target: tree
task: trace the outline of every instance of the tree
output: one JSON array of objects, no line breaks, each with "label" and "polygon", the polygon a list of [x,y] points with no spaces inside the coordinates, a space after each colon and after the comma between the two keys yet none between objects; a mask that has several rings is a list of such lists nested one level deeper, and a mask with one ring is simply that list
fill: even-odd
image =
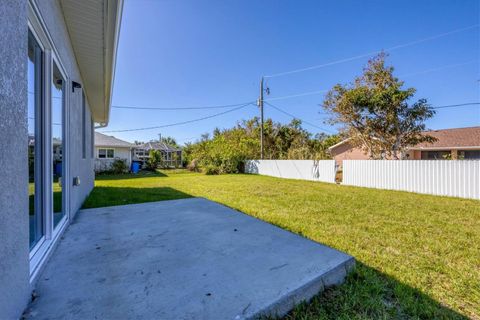
[{"label": "tree", "polygon": [[159,150],[150,150],[149,155],[149,157],[146,163],[149,170],[154,171],[158,168],[163,166],[163,161],[161,153]]},{"label": "tree", "polygon": [[[235,127],[228,129],[215,129],[213,135],[204,134],[200,140],[186,145],[184,149],[184,158],[188,168],[195,171],[200,170],[209,174],[234,173],[242,171],[244,161],[250,159],[260,159],[260,122],[258,117],[239,122]],[[265,142],[265,155],[267,159],[323,159],[330,158],[327,152],[328,147],[338,142],[338,137],[323,135],[312,138],[312,134],[302,128],[300,120],[294,119],[288,125],[274,122],[267,118],[264,124]]]},{"label": "tree", "polygon": [[422,133],[425,129],[425,121],[433,116],[435,112],[427,103],[426,99],[420,99],[413,103],[409,103],[416,93],[416,89],[412,88],[403,89],[404,82],[393,76],[394,67],[385,65],[386,53],[381,53],[368,62],[362,76],[355,78],[354,83],[347,85],[336,84],[327,94],[323,106],[332,117],[327,121],[331,124],[341,124],[345,135],[349,137],[352,144],[363,149],[371,158],[376,159],[392,158],[396,159],[403,158],[406,148],[422,142],[432,142],[436,139]]},{"label": "tree", "polygon": [[166,137],[162,137],[160,142],[163,142],[168,145],[174,147],[178,147],[178,145],[176,139],[172,137],[168,136]]},{"label": "tree", "polygon": [[314,159],[318,160],[325,159],[331,159],[331,155],[328,149],[332,146],[338,143],[342,140],[341,136],[337,135],[328,135],[324,133],[320,133],[315,135],[314,139],[312,139],[312,147],[314,154]]}]

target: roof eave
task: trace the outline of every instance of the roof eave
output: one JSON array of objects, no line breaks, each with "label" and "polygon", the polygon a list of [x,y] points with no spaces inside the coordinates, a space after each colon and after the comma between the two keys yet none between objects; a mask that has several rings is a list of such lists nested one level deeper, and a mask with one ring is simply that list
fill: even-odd
[{"label": "roof eave", "polygon": [[82,84],[92,115],[93,121],[104,126],[108,125],[115,73],[116,59],[123,7],[123,0],[84,0],[80,2],[76,0],[60,0],[61,6],[80,73]]},{"label": "roof eave", "polygon": [[350,139],[351,138],[346,138],[348,139],[345,139],[334,145],[329,147],[328,150],[330,151],[344,144],[345,143],[347,143]]},{"label": "roof eave", "polygon": [[108,59],[105,64],[106,69],[105,74],[105,114],[103,123],[107,126],[109,120],[114,83],[115,78],[116,62],[118,46],[121,24],[121,20],[123,12],[123,0],[117,0],[115,1],[111,0],[105,2],[107,7],[106,12],[106,35],[105,39],[106,43],[106,59]]},{"label": "roof eave", "polygon": [[480,149],[480,146],[460,146],[442,147],[437,147],[431,146],[433,147],[411,147],[407,149],[412,150],[473,150]]}]

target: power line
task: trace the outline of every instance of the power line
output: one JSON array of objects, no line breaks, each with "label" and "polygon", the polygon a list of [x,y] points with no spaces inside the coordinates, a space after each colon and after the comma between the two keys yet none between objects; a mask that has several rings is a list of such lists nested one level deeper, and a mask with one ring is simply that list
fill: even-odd
[{"label": "power line", "polygon": [[224,105],[211,106],[197,107],[146,107],[124,106],[112,106],[112,108],[127,109],[149,110],[192,110],[213,109],[229,108],[233,107],[242,106],[242,105],[254,103],[254,101],[249,101],[251,102],[246,102],[234,104]]},{"label": "power line", "polygon": [[[479,61],[475,59],[469,61],[460,63],[452,64],[424,70],[412,73],[402,74],[398,76],[395,77],[400,78],[408,77],[416,75],[429,73],[450,68],[452,68],[467,65]],[[329,90],[325,89],[324,90],[312,91],[305,92],[289,95],[264,99],[264,101],[271,101],[288,99],[292,98],[312,95],[316,95],[328,92]]]},{"label": "power line", "polygon": [[432,107],[432,109],[438,109],[449,108],[460,107],[472,105],[480,105],[480,102],[472,102],[470,103],[463,103],[459,104],[447,105],[442,106]]},{"label": "power line", "polygon": [[427,69],[422,71],[404,74],[397,76],[399,78],[408,77],[421,74],[424,74],[450,68],[462,66],[474,63],[479,61],[476,59],[462,63],[452,64],[438,67],[436,68]]},{"label": "power line", "polygon": [[371,56],[379,53],[383,51],[392,51],[411,46],[421,43],[433,40],[453,34],[461,32],[475,28],[479,26],[479,24],[473,25],[443,33],[410,42],[394,46],[383,50],[379,50],[350,57],[326,63],[312,66],[289,71],[282,72],[266,76],[264,78],[270,78],[292,74],[307,71],[338,64],[352,61]]},{"label": "power line", "polygon": [[[277,106],[275,106],[270,103],[266,101],[265,100],[265,104],[266,104],[280,112],[285,114],[293,118],[301,120],[303,124],[304,123],[329,133],[334,133],[334,132],[318,126],[312,123],[306,121],[296,116],[285,111]],[[480,105],[480,102],[469,102],[471,103],[466,103],[447,105],[432,107],[432,109],[436,109],[451,108],[468,106],[473,105]],[[320,113],[318,114],[325,115],[330,115],[330,113]]]},{"label": "power line", "polygon": [[297,97],[312,95],[314,95],[328,92],[330,90],[319,90],[317,91],[313,91],[295,94],[291,95],[276,97],[272,98],[264,99],[264,101],[270,101],[286,99]]},{"label": "power line", "polygon": [[196,122],[212,118],[232,112],[243,108],[249,105],[254,105],[251,103],[247,103],[238,107],[222,112],[204,117],[190,120],[181,122],[174,123],[163,125],[150,127],[138,128],[130,129],[114,130],[102,131],[102,133],[126,132],[135,131],[139,131],[155,129],[187,124]]},{"label": "power line", "polygon": [[326,132],[334,134],[336,133],[332,131],[321,127],[309,122],[302,119],[294,115],[289,113],[278,107],[266,101],[265,100],[265,104],[266,104],[280,112],[285,114],[291,117],[292,118],[301,120],[301,122]]},{"label": "power line", "polygon": [[[448,105],[436,106],[430,108],[432,109],[436,109],[451,108],[468,106],[473,105],[480,105],[480,102],[471,102],[467,103],[464,103]],[[320,112],[317,114],[326,115],[331,115],[331,113],[327,112]],[[319,105],[322,107],[323,107],[323,105]]]}]

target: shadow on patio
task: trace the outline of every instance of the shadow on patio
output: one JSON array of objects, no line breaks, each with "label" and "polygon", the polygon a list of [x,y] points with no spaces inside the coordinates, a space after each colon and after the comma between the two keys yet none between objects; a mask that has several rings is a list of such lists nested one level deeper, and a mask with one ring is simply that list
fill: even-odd
[{"label": "shadow on patio", "polygon": [[179,199],[190,198],[193,196],[181,191],[168,187],[135,188],[131,187],[116,187],[96,186],[83,204],[83,209],[103,207],[150,202]]}]

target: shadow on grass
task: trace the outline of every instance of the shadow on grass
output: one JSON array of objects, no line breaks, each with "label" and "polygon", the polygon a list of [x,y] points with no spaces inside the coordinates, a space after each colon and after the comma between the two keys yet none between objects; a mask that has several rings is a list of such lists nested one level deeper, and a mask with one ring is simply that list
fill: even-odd
[{"label": "shadow on grass", "polygon": [[83,204],[83,209],[90,208],[94,208],[130,204],[179,199],[188,198],[194,197],[193,196],[169,187],[142,188],[120,187],[110,187],[96,186]]},{"label": "shadow on grass", "polygon": [[154,171],[140,171],[139,173],[135,174],[128,173],[124,174],[96,174],[95,179],[96,180],[115,180],[134,179],[138,178],[159,177],[166,177],[168,176],[164,173],[159,171],[152,172]]},{"label": "shadow on grass", "polygon": [[464,316],[439,303],[416,289],[402,283],[389,276],[361,263],[357,262],[357,267],[348,275],[344,284],[340,286],[331,288],[316,296],[308,303],[302,303],[283,318],[284,320],[311,319],[469,319]]}]

